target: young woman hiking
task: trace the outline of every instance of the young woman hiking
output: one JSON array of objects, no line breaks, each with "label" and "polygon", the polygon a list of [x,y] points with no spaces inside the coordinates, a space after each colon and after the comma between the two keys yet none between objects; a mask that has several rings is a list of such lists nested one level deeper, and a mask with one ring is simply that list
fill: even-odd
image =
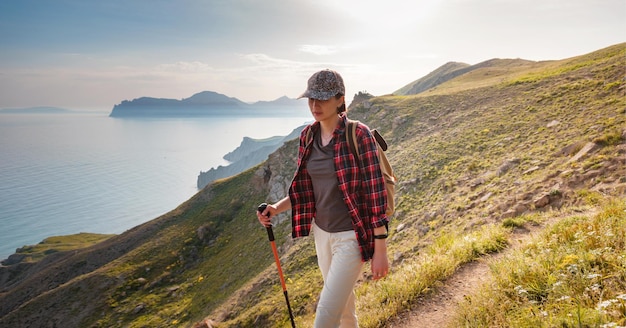
[{"label": "young woman hiking", "polygon": [[360,157],[355,158],[346,139],[347,118],[345,100],[345,86],[342,78],[336,71],[322,70],[312,75],[308,81],[307,89],[299,98],[308,98],[308,105],[315,122],[305,128],[300,135],[297,168],[287,196],[274,204],[269,204],[262,213],[257,212],[258,221],[267,228],[271,223],[271,218],[279,213],[292,209],[292,234],[294,238],[306,236],[313,232],[318,262],[324,281],[317,307],[314,327],[321,328],[342,327],[358,327],[355,305],[354,286],[361,272],[363,263],[370,261],[373,280],[386,277],[389,267],[386,245],[388,219],[385,214],[386,206],[386,191],[383,177],[379,167],[375,140],[368,127],[361,123],[357,124],[356,133]]}]

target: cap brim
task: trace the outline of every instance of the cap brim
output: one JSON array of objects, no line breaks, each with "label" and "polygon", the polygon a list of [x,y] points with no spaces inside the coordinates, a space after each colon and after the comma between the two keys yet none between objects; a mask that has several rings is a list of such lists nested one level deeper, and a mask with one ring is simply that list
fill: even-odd
[{"label": "cap brim", "polygon": [[324,92],[311,90],[307,90],[301,95],[296,99],[305,98],[310,98],[318,100],[327,100],[336,95],[331,92]]}]

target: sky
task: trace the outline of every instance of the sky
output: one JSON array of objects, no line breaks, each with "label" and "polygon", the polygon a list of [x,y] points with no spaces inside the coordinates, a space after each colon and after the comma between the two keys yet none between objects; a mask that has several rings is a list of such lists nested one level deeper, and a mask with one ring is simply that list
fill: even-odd
[{"label": "sky", "polygon": [[0,108],[15,108],[49,106],[80,110],[110,111],[116,103],[141,97],[183,99],[202,91],[213,91],[248,102],[273,100],[283,96],[295,99],[305,90],[307,79],[316,71],[327,68],[336,70],[344,77],[348,102],[360,90],[377,96],[391,93],[451,61],[475,64],[494,58],[519,58],[538,61],[571,58],[626,41],[626,0],[278,0],[2,0],[0,4]]}]

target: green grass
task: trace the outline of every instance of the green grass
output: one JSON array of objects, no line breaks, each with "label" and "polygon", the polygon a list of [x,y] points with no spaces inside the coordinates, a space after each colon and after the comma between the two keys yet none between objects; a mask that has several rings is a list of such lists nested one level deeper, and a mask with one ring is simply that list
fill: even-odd
[{"label": "green grass", "polygon": [[84,248],[95,244],[114,236],[114,234],[79,233],[71,235],[48,237],[38,244],[25,246],[17,249],[15,253],[26,257],[21,262],[37,262],[46,256],[54,253]]},{"label": "green grass", "polygon": [[558,222],[529,245],[492,265],[494,283],[485,286],[476,294],[467,296],[456,316],[454,327],[613,327],[626,325],[626,200],[622,199],[605,205],[600,213],[592,216],[572,216]]},{"label": "green grass", "polygon": [[[161,231],[161,236],[153,241],[163,245],[147,244],[129,254],[135,264],[110,273],[115,276],[124,275],[128,277],[109,298],[109,311],[97,321],[100,326],[108,326],[122,322],[129,327],[158,326],[165,324],[169,326],[185,326],[188,322],[203,319],[198,313],[203,313],[207,307],[216,307],[257,274],[256,268],[267,267],[271,262],[271,252],[264,252],[257,246],[266,238],[264,229],[251,219],[259,199],[249,192],[241,192],[240,179],[250,178],[251,170],[236,179],[227,179],[216,182],[212,187],[213,198],[207,203],[202,201],[201,196],[189,201],[179,223]],[[197,230],[200,226],[209,228],[207,240],[200,240],[197,236]],[[137,304],[144,304],[146,310],[134,314]],[[156,255],[150,251],[157,247],[161,249]]]},{"label": "green grass", "polygon": [[389,317],[393,317],[414,304],[419,296],[429,293],[441,281],[449,276],[462,264],[473,261],[484,255],[497,252],[506,247],[508,243],[507,238],[509,231],[501,225],[485,225],[473,232],[465,234],[445,234],[439,237],[428,247],[424,250],[423,255],[405,262],[395,269],[383,280],[376,282],[366,281],[357,288],[357,310],[360,314],[359,319],[360,327],[371,328],[384,326]]}]

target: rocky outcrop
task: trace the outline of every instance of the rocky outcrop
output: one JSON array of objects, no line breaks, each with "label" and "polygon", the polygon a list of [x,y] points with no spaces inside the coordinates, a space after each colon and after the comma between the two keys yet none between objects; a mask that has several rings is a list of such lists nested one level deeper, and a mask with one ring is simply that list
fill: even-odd
[{"label": "rocky outcrop", "polygon": [[[626,188],[626,154],[626,139],[621,139],[622,144],[617,146],[618,156],[606,157],[604,161],[598,162],[594,167],[587,167],[581,163],[586,158],[602,147],[598,144],[591,142],[585,144],[573,157],[570,145],[559,152],[565,156],[571,156],[566,162],[572,169],[558,171],[539,180],[536,186],[532,183],[527,184],[535,189],[523,195],[516,195],[514,199],[504,200],[501,207],[503,211],[499,219],[516,217],[532,211],[538,211],[546,209],[557,209],[568,203],[573,204],[578,201],[576,191],[585,190],[594,190],[606,194],[623,195]],[[531,174],[534,170],[526,170],[523,175]]]},{"label": "rocky outcrop", "polygon": [[[271,154],[263,164],[256,168],[252,182],[254,189],[266,188],[267,198],[264,200],[269,203],[273,203],[281,199],[286,196],[296,168],[296,164],[298,149],[298,139],[293,139],[288,141],[281,147]],[[280,223],[289,218],[288,211],[278,216],[276,223]]]}]

